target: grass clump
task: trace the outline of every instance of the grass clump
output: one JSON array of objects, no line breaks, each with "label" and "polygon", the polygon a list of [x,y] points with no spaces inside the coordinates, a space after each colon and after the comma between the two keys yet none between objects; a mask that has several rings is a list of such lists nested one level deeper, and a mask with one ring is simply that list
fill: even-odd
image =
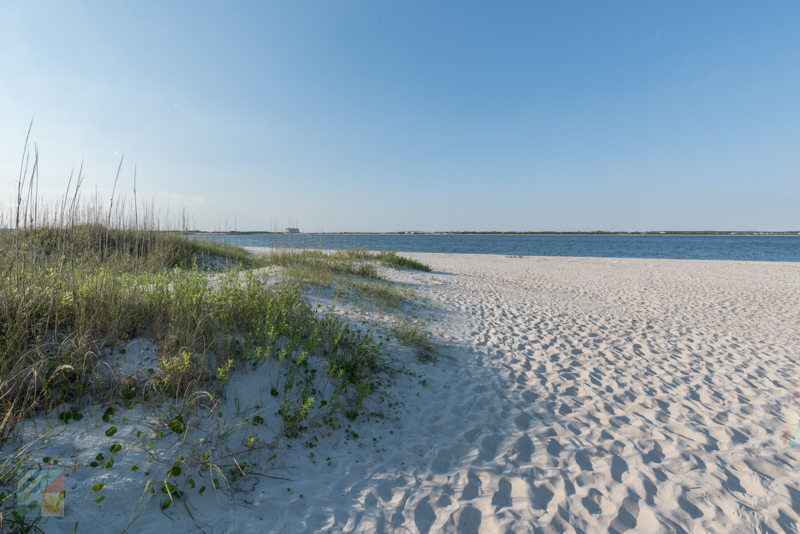
[{"label": "grass clump", "polygon": [[398,255],[396,250],[391,250],[389,251],[382,251],[374,254],[373,257],[386,264],[396,268],[403,267],[426,272],[431,272],[432,268],[428,265],[417,261],[416,260]]},{"label": "grass clump", "polygon": [[373,253],[363,249],[358,248],[354,249],[337,249],[333,251],[285,249],[274,249],[271,254],[265,257],[265,262],[269,265],[306,265],[318,270],[325,270],[343,274],[353,274],[373,278],[380,278],[371,262],[377,261],[383,264],[396,268],[404,267],[425,272],[431,272],[431,267],[413,259],[398,255],[397,250],[383,251]]},{"label": "grass clump", "polygon": [[372,253],[360,249],[340,250],[333,251],[277,249],[263,259],[266,265],[281,267],[283,275],[299,284],[311,284],[321,286],[336,287],[335,294],[337,299],[363,303],[364,307],[373,306],[377,309],[394,309],[400,304],[409,300],[413,295],[411,291],[402,286],[386,281],[377,270]]},{"label": "grass clump", "polygon": [[415,353],[421,361],[432,362],[437,362],[440,348],[434,339],[433,334],[426,330],[423,324],[419,321],[413,321],[403,318],[396,323],[392,328],[391,332],[399,341],[413,349]]},{"label": "grass clump", "polygon": [[[13,495],[4,491],[0,491],[0,531],[12,533],[44,533],[41,529],[36,526],[40,519],[39,517],[33,518],[27,517],[24,510],[20,510]],[[7,454],[0,455],[0,488],[10,487],[25,463],[27,463],[38,449],[33,449],[38,440],[14,450]]]},{"label": "grass clump", "polygon": [[263,259],[265,265],[281,266],[285,275],[301,283],[309,283],[331,287],[337,285],[336,296],[341,297],[346,296],[363,302],[370,301],[379,311],[385,308],[394,309],[413,298],[413,292],[407,288],[385,281],[375,266],[375,261],[395,268],[406,267],[430,272],[430,267],[414,260],[396,255],[396,251],[374,253],[361,249],[338,249],[333,251],[285,249],[275,249]]}]

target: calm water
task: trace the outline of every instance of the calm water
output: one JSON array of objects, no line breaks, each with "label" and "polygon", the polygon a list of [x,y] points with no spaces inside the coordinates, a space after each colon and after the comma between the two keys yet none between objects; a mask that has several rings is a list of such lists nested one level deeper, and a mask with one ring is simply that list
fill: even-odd
[{"label": "calm water", "polygon": [[223,241],[235,245],[261,247],[286,246],[304,248],[364,248],[372,250],[395,250],[403,252],[464,253],[481,254],[638,258],[699,259],[722,260],[800,262],[800,236],[664,236],[650,234],[646,237],[609,235],[453,235],[451,239],[446,235],[330,235],[309,234],[295,235],[251,234],[247,235],[204,235],[198,237]]}]

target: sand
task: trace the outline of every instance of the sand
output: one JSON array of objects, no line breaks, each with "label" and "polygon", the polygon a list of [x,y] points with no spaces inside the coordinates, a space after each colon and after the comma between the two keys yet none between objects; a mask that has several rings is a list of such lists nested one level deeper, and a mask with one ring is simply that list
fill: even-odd
[{"label": "sand", "polygon": [[[230,498],[189,499],[193,521],[206,532],[584,532],[791,533],[800,531],[800,451],[789,446],[798,421],[795,394],[800,373],[800,264],[779,263],[409,254],[433,267],[434,273],[384,270],[392,279],[410,285],[429,305],[416,311],[437,318],[430,326],[444,347],[438,364],[419,364],[406,349],[390,346],[409,373],[397,377],[384,393],[381,408],[389,417],[353,423],[348,434],[338,431],[309,450],[301,444],[315,433],[278,448],[280,464],[265,474],[288,480],[252,476]],[[96,506],[83,488],[99,479],[83,467],[67,478],[67,516],[42,522],[46,532],[82,532],[117,532],[125,527],[143,486],[134,476],[116,477],[114,498]],[[190,527],[174,507],[164,512],[151,504],[131,527],[131,532],[186,532]]]}]

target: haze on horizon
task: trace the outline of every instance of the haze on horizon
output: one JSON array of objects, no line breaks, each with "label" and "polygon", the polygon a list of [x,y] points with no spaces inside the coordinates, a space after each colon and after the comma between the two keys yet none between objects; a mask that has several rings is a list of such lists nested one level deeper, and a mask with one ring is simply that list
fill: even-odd
[{"label": "haze on horizon", "polygon": [[139,198],[152,199],[165,214],[187,208],[197,229],[270,230],[292,225],[307,231],[496,230],[540,231],[737,230],[783,231],[800,228],[800,34],[800,3],[784,2],[745,4],[721,2],[617,3],[325,1],[222,4],[209,2],[27,2],[12,0],[0,9],[0,202],[8,206],[16,186],[25,134],[33,118],[32,138],[40,153],[40,193],[52,197],[64,191],[71,170],[84,161],[86,191],[109,196],[122,153],[125,161],[118,189],[130,196],[137,165]]}]

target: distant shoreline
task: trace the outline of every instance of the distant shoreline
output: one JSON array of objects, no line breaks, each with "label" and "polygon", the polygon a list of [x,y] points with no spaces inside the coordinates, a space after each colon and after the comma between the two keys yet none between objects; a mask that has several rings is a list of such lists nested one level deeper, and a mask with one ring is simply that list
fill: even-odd
[{"label": "distant shoreline", "polygon": [[309,235],[410,235],[419,236],[442,235],[495,235],[499,236],[530,235],[551,235],[562,236],[566,235],[585,236],[601,235],[622,236],[638,236],[644,233],[648,236],[770,236],[800,236],[800,231],[769,232],[747,231],[670,231],[648,232],[604,232],[600,231],[584,232],[508,232],[490,231],[472,232],[468,231],[438,232],[423,232],[419,231],[407,232],[306,232],[287,234],[283,232],[261,231],[234,231],[226,232],[193,230],[191,231],[174,231],[174,233],[212,235],[284,235],[288,236]]}]

